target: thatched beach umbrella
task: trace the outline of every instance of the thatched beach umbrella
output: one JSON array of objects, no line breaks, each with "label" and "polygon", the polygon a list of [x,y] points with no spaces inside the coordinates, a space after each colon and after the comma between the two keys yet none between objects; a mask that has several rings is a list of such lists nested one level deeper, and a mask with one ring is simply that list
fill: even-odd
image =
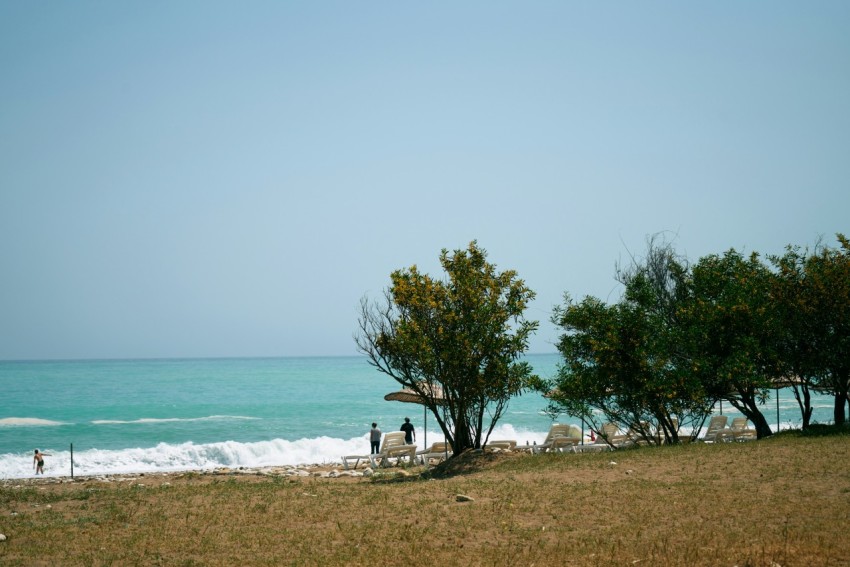
[{"label": "thatched beach umbrella", "polygon": [[389,393],[383,397],[388,401],[398,401],[406,403],[415,403],[423,405],[424,433],[424,443],[427,448],[427,399],[431,398],[438,404],[444,403],[444,399],[442,387],[438,385],[431,385],[423,382],[420,388],[426,396],[421,395],[411,388],[405,388],[401,390]]}]

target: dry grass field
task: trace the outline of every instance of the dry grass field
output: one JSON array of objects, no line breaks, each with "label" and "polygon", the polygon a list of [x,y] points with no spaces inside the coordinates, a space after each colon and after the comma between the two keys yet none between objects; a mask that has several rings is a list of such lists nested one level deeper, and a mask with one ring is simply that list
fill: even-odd
[{"label": "dry grass field", "polygon": [[[649,448],[597,454],[480,454],[453,460],[450,468],[420,475],[421,468],[409,469],[407,478],[391,470],[374,478],[300,479],[267,476],[149,475],[131,481],[106,483],[92,479],[63,483],[8,481],[0,482],[0,532],[8,537],[0,545],[0,564],[7,566],[65,565],[69,566],[148,565],[181,566],[280,565],[352,565],[691,566],[850,566],[850,436],[814,437],[787,435],[758,442]],[[473,501],[459,502],[458,495],[470,496]]]}]

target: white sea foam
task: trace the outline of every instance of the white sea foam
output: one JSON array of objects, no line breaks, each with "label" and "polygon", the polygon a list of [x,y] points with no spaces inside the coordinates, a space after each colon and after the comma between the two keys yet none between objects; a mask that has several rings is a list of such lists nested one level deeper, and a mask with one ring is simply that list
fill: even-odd
[{"label": "white sea foam", "polygon": [[63,425],[63,422],[56,421],[37,418],[21,417],[0,418],[0,427],[31,426],[52,426]]},{"label": "white sea foam", "polygon": [[[222,467],[264,467],[309,464],[340,464],[342,455],[366,455],[369,451],[369,438],[365,435],[347,440],[325,436],[292,441],[280,439],[248,443],[231,441],[203,444],[188,443],[176,444],[160,443],[154,447],[113,450],[92,449],[74,452],[74,474],[81,476],[109,474],[169,472],[188,470],[209,470]],[[9,453],[0,455],[0,479],[32,477],[33,473],[31,452],[15,454]],[[69,451],[44,448],[44,452],[49,454],[45,462],[45,475],[57,477],[71,475],[71,459]],[[516,429],[508,424],[497,426],[490,439],[514,439],[522,445],[527,441],[540,443],[547,433]],[[428,432],[428,445],[445,439],[441,432]],[[419,430],[417,444],[424,448],[424,432]]]},{"label": "white sea foam", "polygon": [[[294,440],[277,439],[246,443],[231,441],[201,444],[191,443],[173,444],[161,443],[153,447],[112,450],[92,449],[74,452],[74,474],[81,476],[112,474],[169,472],[189,470],[209,470],[217,468],[260,467],[319,464],[340,464],[342,455],[366,455],[369,451],[368,435],[345,439],[324,436]],[[32,477],[32,452],[0,454],[0,479]],[[518,444],[539,444],[545,439],[547,432],[514,427],[510,424],[499,424],[490,436],[490,440],[516,440]],[[50,455],[46,460],[45,476],[69,476],[71,472],[70,452],[66,450],[53,450],[49,447],[41,449]],[[432,430],[427,433],[427,445],[445,440],[441,432]],[[417,432],[417,445],[423,449],[426,444],[424,431],[420,428]],[[793,426],[791,422],[782,422],[781,429]],[[561,421],[572,424],[576,420],[566,419]],[[585,433],[588,443],[590,431],[586,428]]]},{"label": "white sea foam", "polygon": [[240,420],[257,420],[261,418],[245,416],[216,415],[196,418],[142,418],[134,420],[95,420],[90,423],[97,425],[112,424],[142,424],[161,423],[184,422],[215,421]]}]

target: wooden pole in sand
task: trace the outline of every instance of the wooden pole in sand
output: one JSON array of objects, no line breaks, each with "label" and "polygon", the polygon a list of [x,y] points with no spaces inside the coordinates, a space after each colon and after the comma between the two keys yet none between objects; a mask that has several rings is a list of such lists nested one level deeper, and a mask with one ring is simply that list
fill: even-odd
[{"label": "wooden pole in sand", "polygon": [[71,443],[70,446],[70,453],[71,473],[71,478],[73,481],[74,475],[74,469],[73,448],[73,443]]}]

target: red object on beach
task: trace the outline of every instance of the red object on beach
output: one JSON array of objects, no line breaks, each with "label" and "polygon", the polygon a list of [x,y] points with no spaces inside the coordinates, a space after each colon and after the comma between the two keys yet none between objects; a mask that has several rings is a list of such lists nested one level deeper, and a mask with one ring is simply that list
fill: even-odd
[{"label": "red object on beach", "polygon": [[592,442],[595,442],[596,438],[593,430],[591,428],[590,433],[590,438]]}]

